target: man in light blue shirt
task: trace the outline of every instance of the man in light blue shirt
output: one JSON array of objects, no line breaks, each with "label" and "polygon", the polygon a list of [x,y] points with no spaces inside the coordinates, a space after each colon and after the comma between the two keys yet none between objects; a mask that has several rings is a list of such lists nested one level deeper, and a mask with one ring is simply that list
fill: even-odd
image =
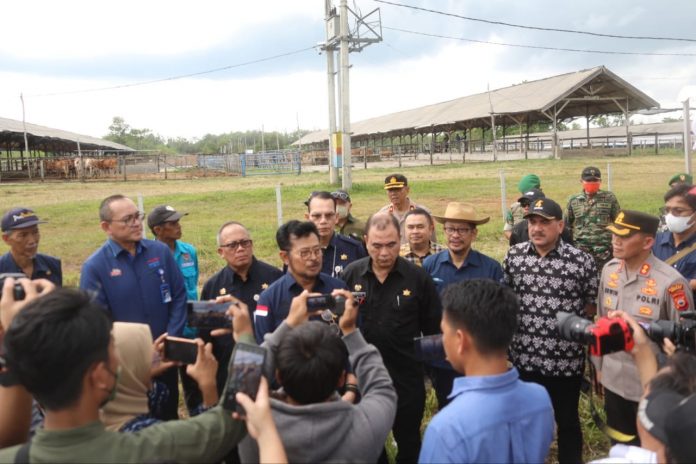
[{"label": "man in light blue shirt", "polygon": [[457,372],[466,372],[466,377],[456,378],[450,398],[451,402],[433,418],[426,430],[419,458],[420,463],[502,462],[511,463],[545,462],[553,438],[554,424],[553,408],[548,394],[542,386],[521,381],[516,368],[508,368],[507,351],[517,327],[518,301],[511,289],[489,279],[463,280],[448,286],[442,294],[443,317],[441,322],[442,340],[447,359]]},{"label": "man in light blue shirt", "polygon": [[188,300],[198,300],[198,282],[199,272],[197,252],[193,245],[181,241],[182,231],[180,223],[180,219],[189,213],[179,213],[173,207],[166,205],[161,205],[154,208],[147,217],[148,226],[157,240],[166,244],[174,254],[174,258],[183,275]]}]

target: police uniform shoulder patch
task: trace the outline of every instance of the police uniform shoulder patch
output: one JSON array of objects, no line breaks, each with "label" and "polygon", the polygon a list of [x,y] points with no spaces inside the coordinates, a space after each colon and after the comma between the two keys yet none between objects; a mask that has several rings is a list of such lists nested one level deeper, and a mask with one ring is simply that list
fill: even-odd
[{"label": "police uniform shoulder patch", "polygon": [[671,285],[668,289],[668,292],[671,298],[673,303],[676,310],[681,311],[685,311],[689,306],[687,297],[684,289],[684,285],[680,283]]}]

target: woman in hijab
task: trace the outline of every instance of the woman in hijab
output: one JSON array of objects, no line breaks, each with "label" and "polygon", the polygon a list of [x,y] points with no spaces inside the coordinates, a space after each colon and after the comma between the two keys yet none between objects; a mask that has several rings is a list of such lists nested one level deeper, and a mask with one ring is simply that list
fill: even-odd
[{"label": "woman in hijab", "polygon": [[[166,385],[151,379],[168,369],[173,367],[178,363],[162,360],[161,354],[166,334],[162,335],[153,343],[149,325],[136,323],[114,322],[113,327],[114,345],[122,366],[119,371],[115,397],[101,409],[101,418],[107,429],[113,431],[134,432],[162,421],[158,418],[160,409],[169,395]],[[196,339],[200,351],[196,363],[187,366],[187,373],[196,380],[203,395],[203,403],[189,414],[196,415],[215,405],[218,400],[216,385],[217,362],[212,353],[212,346],[203,344],[202,340]]]}]

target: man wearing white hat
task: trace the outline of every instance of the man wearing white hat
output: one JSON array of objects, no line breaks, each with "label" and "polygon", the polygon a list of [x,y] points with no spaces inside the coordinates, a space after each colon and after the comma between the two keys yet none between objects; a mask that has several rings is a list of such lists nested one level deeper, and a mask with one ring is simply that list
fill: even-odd
[{"label": "man wearing white hat", "polygon": [[[444,226],[447,249],[426,258],[423,263],[423,267],[432,277],[441,295],[448,284],[464,280],[486,278],[502,283],[503,274],[501,265],[493,259],[471,248],[477,236],[477,226],[488,222],[490,217],[479,216],[473,205],[467,203],[449,202],[442,217],[434,214],[433,218]],[[449,367],[440,366],[433,369],[433,381],[437,396],[440,410],[447,404],[447,396],[451,393],[452,383],[456,373]]]}]

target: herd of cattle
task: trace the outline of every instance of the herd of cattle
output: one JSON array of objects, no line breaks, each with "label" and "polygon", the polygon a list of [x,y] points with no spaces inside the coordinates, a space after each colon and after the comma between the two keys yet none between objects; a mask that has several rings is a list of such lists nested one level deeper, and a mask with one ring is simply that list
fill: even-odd
[{"label": "herd of cattle", "polygon": [[118,162],[117,158],[69,158],[63,159],[45,160],[45,167],[46,175],[51,177],[70,178],[76,178],[89,177],[93,178],[106,177],[117,174]]}]

